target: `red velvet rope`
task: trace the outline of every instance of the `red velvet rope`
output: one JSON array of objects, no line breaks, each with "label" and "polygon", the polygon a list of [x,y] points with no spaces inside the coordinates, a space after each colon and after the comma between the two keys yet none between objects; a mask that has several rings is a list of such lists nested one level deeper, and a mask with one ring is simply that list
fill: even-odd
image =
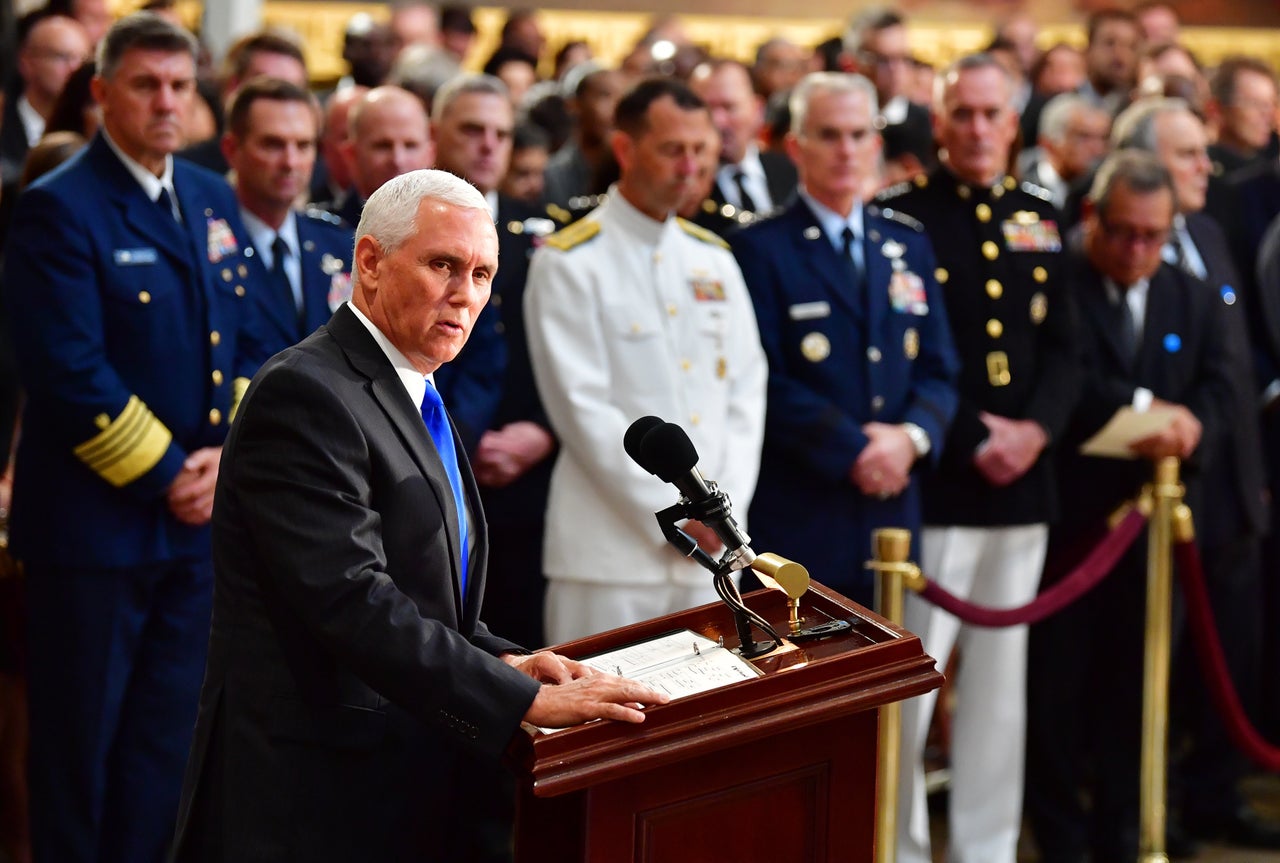
[{"label": "red velvet rope", "polygon": [[1229,735],[1238,748],[1259,766],[1269,771],[1280,771],[1280,749],[1266,741],[1252,725],[1246,715],[1232,681],[1214,622],[1198,549],[1193,542],[1174,543],[1175,558],[1185,596],[1195,648],[1203,676]]},{"label": "red velvet rope", "polygon": [[1125,517],[1089,554],[1068,576],[1040,594],[1031,602],[1019,607],[999,609],[976,605],[960,598],[928,580],[920,595],[926,600],[949,612],[966,623],[986,627],[1000,627],[1036,623],[1055,613],[1075,601],[1102,581],[1140,534],[1147,518],[1134,508]]}]

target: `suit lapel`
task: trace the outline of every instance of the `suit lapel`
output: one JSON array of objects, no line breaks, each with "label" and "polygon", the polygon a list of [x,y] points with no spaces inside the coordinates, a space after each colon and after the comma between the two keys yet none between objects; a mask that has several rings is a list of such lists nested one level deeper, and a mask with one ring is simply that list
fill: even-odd
[{"label": "suit lapel", "polygon": [[155,202],[149,199],[141,186],[111,149],[100,133],[90,145],[88,156],[108,196],[118,209],[121,220],[138,234],[153,243],[183,271],[190,271],[192,262],[189,242],[181,226]]},{"label": "suit lapel", "polygon": [[1156,274],[1152,276],[1149,285],[1143,327],[1143,337],[1136,364],[1134,378],[1158,392],[1164,391],[1169,379],[1170,362],[1182,351],[1182,333],[1184,329],[1180,309],[1181,297],[1176,288],[1181,271],[1162,263]]},{"label": "suit lapel", "polygon": [[1119,316],[1107,293],[1101,277],[1089,266],[1087,280],[1082,285],[1083,289],[1078,296],[1083,313],[1093,318],[1096,324],[1095,330],[1104,333],[1106,345],[1111,354],[1112,361],[1117,367],[1128,371],[1128,364],[1119,328]]},{"label": "suit lapel", "polygon": [[269,321],[285,345],[294,344],[300,339],[297,330],[296,316],[292,307],[286,308],[284,298],[275,291],[270,289],[271,285],[262,254],[256,254],[250,265],[254,269],[257,288],[263,301],[260,307],[265,308]]},{"label": "suit lapel", "polygon": [[[413,405],[396,372],[375,340],[350,309],[343,305],[328,323],[328,330],[356,369],[370,380],[372,398],[387,418],[423,474],[443,514],[452,569],[452,585],[459,621],[463,620],[463,606],[461,594],[461,551],[459,547],[460,527],[451,487],[446,471],[427,433],[418,407]],[[464,457],[460,457],[459,463],[473,510],[479,512],[478,499],[474,493],[474,480]],[[455,446],[460,454],[464,452],[454,429]],[[474,545],[477,553],[482,551],[481,534]]]},{"label": "suit lapel", "polygon": [[861,319],[864,313],[858,295],[858,286],[848,284],[844,269],[838,260],[837,253],[808,206],[801,200],[793,211],[793,229],[790,233],[796,248],[796,257],[814,279],[828,286],[830,294],[856,318]]},{"label": "suit lapel", "polygon": [[883,240],[880,222],[867,214],[864,209],[864,227],[862,241],[865,272],[864,279],[866,295],[865,306],[868,319],[867,332],[871,337],[870,344],[883,342],[883,330],[888,314],[888,288],[892,275],[892,263],[881,251]]}]

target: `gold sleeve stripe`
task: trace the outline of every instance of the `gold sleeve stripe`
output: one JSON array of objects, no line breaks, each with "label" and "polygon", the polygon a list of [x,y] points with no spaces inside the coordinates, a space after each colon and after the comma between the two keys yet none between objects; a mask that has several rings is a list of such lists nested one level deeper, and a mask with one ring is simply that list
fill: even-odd
[{"label": "gold sleeve stripe", "polygon": [[240,403],[244,396],[251,382],[249,378],[243,377],[238,377],[233,380],[233,388],[230,415],[230,421],[234,420]]},{"label": "gold sleeve stripe", "polygon": [[114,486],[121,487],[143,475],[158,463],[167,450],[172,439],[171,433],[136,395],[131,397],[120,415],[93,438],[75,447],[74,452],[84,463]]}]

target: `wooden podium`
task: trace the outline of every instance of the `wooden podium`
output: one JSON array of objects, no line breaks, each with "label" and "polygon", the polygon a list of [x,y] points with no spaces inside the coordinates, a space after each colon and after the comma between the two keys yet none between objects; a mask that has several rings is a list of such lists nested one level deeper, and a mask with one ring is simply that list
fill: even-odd
[{"label": "wooden podium", "polygon": [[[818,863],[869,863],[873,860],[878,707],[937,688],[943,680],[917,637],[815,582],[800,603],[805,626],[843,618],[854,625],[840,636],[788,645],[752,662],[763,676],[649,709],[642,725],[603,721],[545,734],[533,730],[516,740],[510,753],[520,779],[516,832],[516,863]],[[729,608],[716,603],[558,646],[555,650],[574,659],[585,657],[686,628],[735,648],[738,644]],[[788,631],[786,597],[777,590],[749,593],[745,602],[783,634]]]}]

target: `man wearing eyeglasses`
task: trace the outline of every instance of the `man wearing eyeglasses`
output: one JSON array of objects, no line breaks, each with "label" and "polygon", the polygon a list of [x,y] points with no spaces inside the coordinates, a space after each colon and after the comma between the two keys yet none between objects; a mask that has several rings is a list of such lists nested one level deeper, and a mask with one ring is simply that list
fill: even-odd
[{"label": "man wearing eyeglasses", "polygon": [[[1085,375],[1081,398],[1058,453],[1063,515],[1053,532],[1046,585],[1067,572],[1103,533],[1107,516],[1151,479],[1152,463],[1169,455],[1186,461],[1184,475],[1193,512],[1200,498],[1196,475],[1203,458],[1233,420],[1233,372],[1224,303],[1190,272],[1162,260],[1162,249],[1173,228],[1176,209],[1174,182],[1155,154],[1123,149],[1102,164],[1085,205],[1082,250],[1067,255],[1068,283],[1079,306],[1078,344]],[[1146,549],[1141,541],[1133,546],[1101,585],[1078,602],[1033,628],[1030,661],[1027,808],[1044,861],[1121,860],[1137,858],[1137,841]],[[1082,456],[1078,447],[1126,405],[1144,411],[1159,407],[1171,415],[1163,429],[1132,444],[1133,461]]]},{"label": "man wearing eyeglasses", "polygon": [[[1057,488],[1050,454],[1067,421],[1079,386],[1072,307],[1062,279],[1060,219],[1045,190],[1007,176],[1008,154],[1017,131],[1010,72],[988,53],[961,58],[945,71],[933,118],[942,164],[928,175],[886,191],[879,201],[884,208],[910,214],[924,224],[937,254],[937,271],[961,364],[958,407],[937,470],[925,479],[922,560],[925,572],[945,589],[984,605],[1016,607],[1035,597],[1048,539],[1048,526],[1057,516]],[[963,863],[1014,863],[1021,819],[1027,627],[992,629],[966,626],[926,602],[907,597],[906,626],[921,636],[926,651],[944,664],[956,644],[964,657],[955,685],[960,697],[953,715],[949,859]],[[904,705],[904,774],[899,861],[929,863],[930,848],[921,757],[935,699],[927,694]]]},{"label": "man wearing eyeglasses", "polygon": [[909,152],[926,168],[936,163],[928,109],[909,100],[914,67],[910,50],[906,20],[898,11],[881,7],[871,7],[853,18],[843,38],[844,46],[843,61],[847,70],[862,74],[874,83],[880,108],[880,117],[886,129],[894,126],[893,136],[898,143],[898,152]]}]

